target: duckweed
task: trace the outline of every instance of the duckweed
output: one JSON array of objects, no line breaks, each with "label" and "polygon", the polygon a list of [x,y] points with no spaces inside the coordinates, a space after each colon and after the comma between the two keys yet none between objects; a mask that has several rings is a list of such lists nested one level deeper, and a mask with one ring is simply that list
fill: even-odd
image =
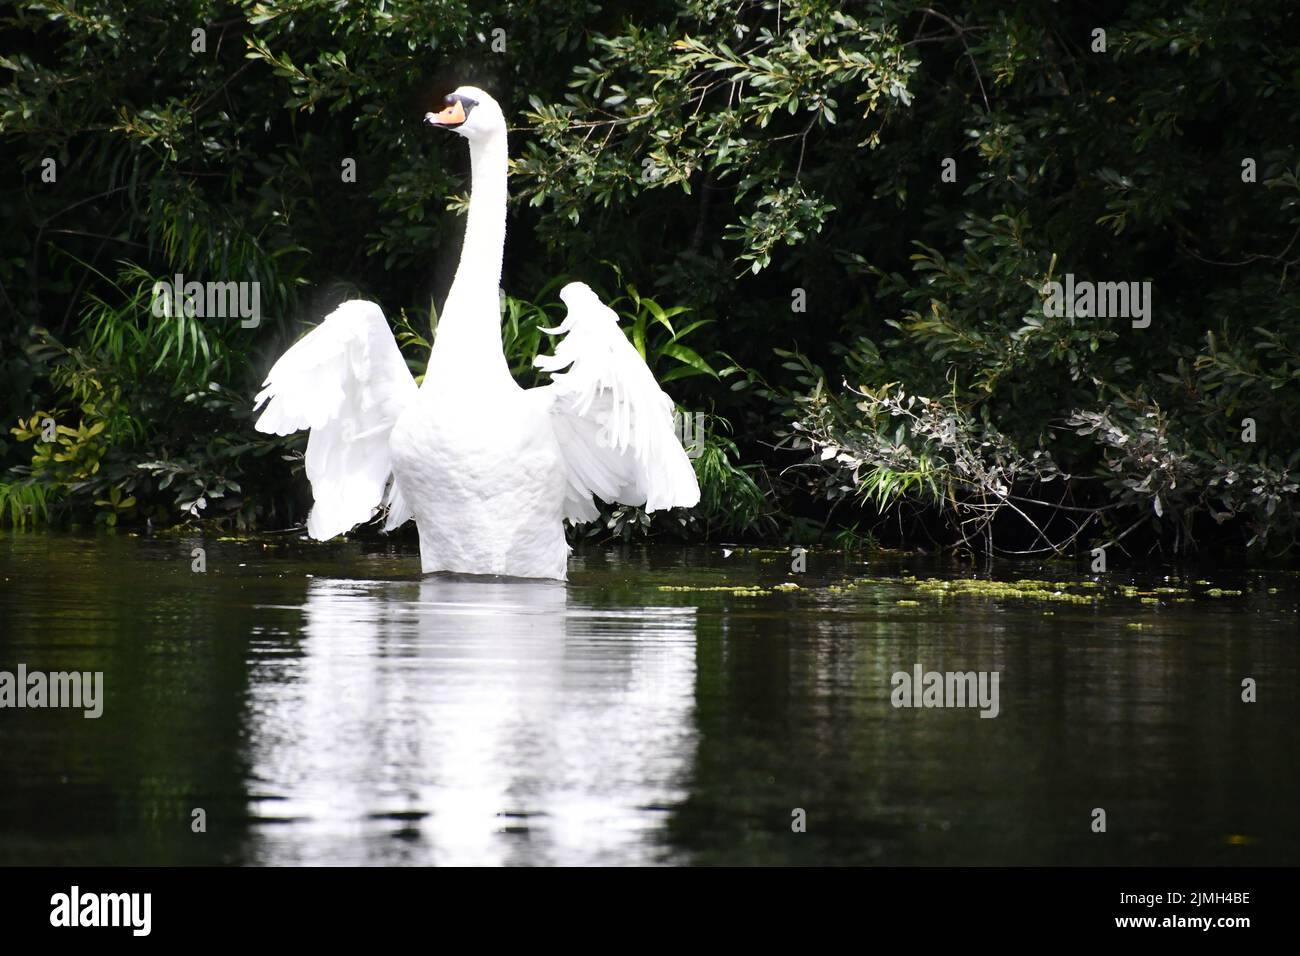
[{"label": "duckweed", "polygon": [[744,596],[752,596],[766,594],[770,592],[760,587],[749,585],[725,586],[661,585],[657,590],[665,592],[718,592]]},{"label": "duckweed", "polygon": [[1013,581],[1002,581],[975,579],[959,579],[954,580],[928,579],[915,582],[918,592],[942,599],[949,597],[973,597],[999,600],[1012,599],[1084,604],[1093,604],[1095,596],[1074,594],[1064,589],[1070,585],[1064,582],[1051,582],[1035,579],[1021,579]]}]

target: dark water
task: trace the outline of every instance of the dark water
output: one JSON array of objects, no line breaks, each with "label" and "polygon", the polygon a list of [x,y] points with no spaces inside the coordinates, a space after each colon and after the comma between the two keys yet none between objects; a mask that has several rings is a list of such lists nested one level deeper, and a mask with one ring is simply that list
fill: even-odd
[{"label": "dark water", "polygon": [[[861,560],[810,552],[805,573],[792,573],[789,554],[662,549],[593,550],[574,556],[569,585],[419,577],[415,549],[347,544],[312,546],[287,537],[258,540],[0,535],[0,669],[103,671],[106,701],[99,720],[73,710],[0,708],[0,863],[245,864],[1124,864],[1300,863],[1300,763],[1297,759],[1297,573],[1290,571],[1099,576],[1091,605],[1018,598],[934,597],[903,577],[977,578],[971,569],[901,556]],[[923,669],[999,672],[999,716],[988,720],[971,708],[896,709],[890,703],[892,673]],[[1072,564],[997,566],[992,577],[1088,581]],[[756,594],[662,588],[784,583],[800,589]],[[1242,679],[1256,680],[1258,702],[1242,703]],[[206,573],[192,571],[193,547],[206,549]],[[1093,808],[1106,810],[1106,833],[1093,833]],[[795,808],[805,811],[807,832],[792,832]],[[192,832],[195,808],[204,810],[207,832]],[[1113,590],[1135,583],[1148,599]],[[1209,598],[1209,586],[1245,592]],[[1188,593],[1153,591],[1173,580]]]}]

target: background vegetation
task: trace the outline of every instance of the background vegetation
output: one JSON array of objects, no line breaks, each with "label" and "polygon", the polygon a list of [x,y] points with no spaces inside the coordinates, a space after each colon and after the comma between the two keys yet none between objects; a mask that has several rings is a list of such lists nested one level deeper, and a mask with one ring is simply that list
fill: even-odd
[{"label": "background vegetation", "polygon": [[[310,496],[291,464],[304,444],[251,431],[250,399],[273,358],[340,299],[359,293],[383,303],[417,372],[457,257],[468,176],[464,144],[420,128],[419,117],[462,82],[492,90],[512,119],[513,199],[505,268],[507,349],[524,378],[564,277],[584,278],[611,300],[681,408],[709,412],[700,471],[705,500],[689,517],[614,510],[594,533],[922,542],[1022,552],[1098,546],[1245,547],[1276,553],[1295,547],[1300,449],[1287,422],[1300,418],[1300,311],[1292,267],[1300,263],[1300,13],[1262,0],[1063,4],[1032,2],[567,2],[140,0],[136,2],[37,2],[0,10],[0,213],[9,227],[0,235],[0,507],[10,523],[219,521],[264,529],[302,521]],[[261,283],[263,324],[153,317],[147,306],[152,281],[181,272],[188,278]],[[1081,279],[1153,283],[1153,323],[1046,316],[1044,284],[1069,272]],[[341,181],[343,159],[356,160],[356,182]],[[41,440],[44,418],[57,420],[55,441]],[[56,160],[57,181],[43,182],[44,159]]]}]

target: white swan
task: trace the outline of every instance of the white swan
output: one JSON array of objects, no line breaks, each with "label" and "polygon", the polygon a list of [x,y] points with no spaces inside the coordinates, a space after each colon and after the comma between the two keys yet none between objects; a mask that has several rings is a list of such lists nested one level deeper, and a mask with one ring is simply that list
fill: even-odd
[{"label": "white swan", "polygon": [[416,518],[423,570],[565,580],[569,550],[562,522],[588,522],[599,515],[591,496],[653,510],[697,504],[700,493],[693,469],[672,426],[672,402],[617,325],[617,316],[582,282],[568,284],[561,292],[568,316],[551,334],[566,333],[551,356],[538,356],[535,364],[552,373],[551,385],[525,390],[512,378],[503,352],[499,295],[507,200],[507,142],[505,117],[492,97],[475,87],[461,87],[448,97],[444,111],[426,114],[425,122],[456,131],[470,143],[472,190],[461,258],[438,325],[424,381],[417,389],[379,306],[364,300],[346,301],[285,353],[270,370],[253,408],[268,402],[255,427],[281,436],[308,427],[306,469],[315,501],[306,526],[312,538],[329,539],[387,509],[385,531]]}]

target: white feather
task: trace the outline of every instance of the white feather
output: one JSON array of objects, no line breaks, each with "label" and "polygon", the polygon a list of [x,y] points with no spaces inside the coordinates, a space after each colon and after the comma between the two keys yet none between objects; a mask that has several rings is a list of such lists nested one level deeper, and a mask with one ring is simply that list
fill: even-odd
[{"label": "white feather", "polygon": [[412,516],[392,476],[388,437],[399,415],[415,398],[417,388],[378,305],[357,299],[343,303],[320,324],[289,349],[271,368],[253,408],[267,404],[255,427],[260,431],[281,435],[310,428],[305,467],[315,502],[307,523],[309,536],[324,541],[372,518],[380,507],[388,506],[387,531]]},{"label": "white feather", "polygon": [[609,503],[643,505],[648,512],[698,504],[700,492],[694,471],[673,427],[673,402],[657,384],[641,355],[620,330],[617,317],[584,282],[566,284],[560,294],[569,311],[557,329],[542,329],[550,335],[564,334],[550,356],[537,356],[535,365],[552,373],[550,392],[552,419],[567,471],[566,517],[573,522],[590,521],[598,515],[590,497],[594,494]]}]

